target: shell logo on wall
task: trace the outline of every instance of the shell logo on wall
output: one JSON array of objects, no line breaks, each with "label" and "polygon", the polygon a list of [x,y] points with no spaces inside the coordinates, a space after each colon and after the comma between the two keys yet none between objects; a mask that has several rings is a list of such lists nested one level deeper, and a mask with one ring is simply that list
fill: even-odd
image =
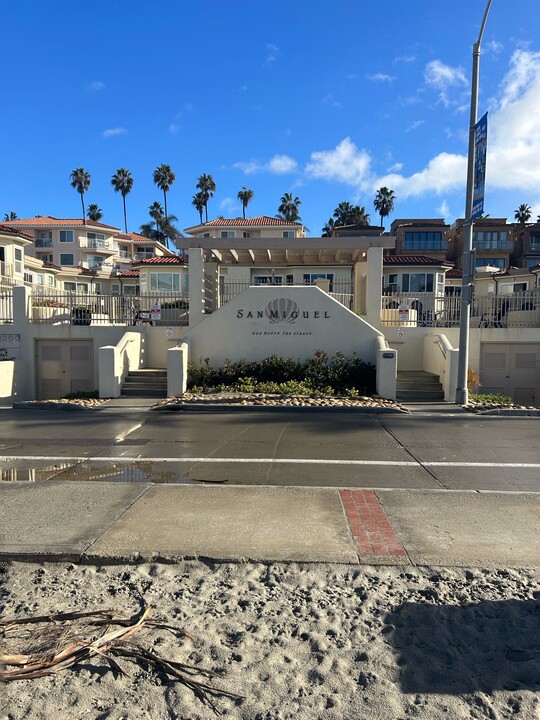
[{"label": "shell logo on wall", "polygon": [[281,323],[290,324],[295,323],[299,315],[299,307],[294,301],[289,298],[279,298],[269,302],[265,309],[265,314],[270,323]]}]

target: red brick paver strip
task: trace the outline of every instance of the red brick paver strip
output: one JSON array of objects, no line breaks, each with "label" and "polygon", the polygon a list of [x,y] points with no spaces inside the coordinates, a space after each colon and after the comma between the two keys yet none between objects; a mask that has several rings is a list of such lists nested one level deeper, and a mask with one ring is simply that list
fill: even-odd
[{"label": "red brick paver strip", "polygon": [[360,554],[369,555],[382,555],[405,556],[405,551],[378,500],[373,490],[341,490],[340,495],[350,528]]}]

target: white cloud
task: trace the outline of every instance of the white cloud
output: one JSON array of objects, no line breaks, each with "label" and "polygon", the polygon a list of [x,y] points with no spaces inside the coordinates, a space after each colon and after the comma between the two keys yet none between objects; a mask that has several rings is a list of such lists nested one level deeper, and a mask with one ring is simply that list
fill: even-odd
[{"label": "white cloud", "polygon": [[439,100],[447,107],[451,105],[449,94],[450,88],[459,88],[467,87],[468,81],[464,70],[460,67],[453,67],[446,65],[439,60],[434,60],[427,63],[424,72],[424,78],[427,85],[438,91],[439,95]]},{"label": "white cloud", "polygon": [[181,129],[181,125],[178,123],[170,123],[168,129],[168,130],[171,134],[176,135],[179,130]]},{"label": "white cloud", "polygon": [[275,174],[284,174],[294,172],[297,168],[297,161],[289,156],[282,154],[275,154],[266,164],[254,159],[247,162],[238,162],[233,165],[234,168],[242,170],[245,174],[252,174],[260,172],[269,172]]},{"label": "white cloud", "polygon": [[341,108],[342,107],[342,103],[335,98],[333,94],[329,93],[327,95],[323,97],[323,102],[337,108]]},{"label": "white cloud", "polygon": [[348,136],[332,150],[326,151],[319,151],[311,153],[311,162],[306,165],[306,172],[309,176],[334,181],[338,181],[358,187],[362,186],[369,176],[371,158],[365,150],[359,150]]},{"label": "white cloud", "polygon": [[512,188],[529,192],[540,185],[540,115],[536,110],[540,105],[540,52],[517,50],[511,58],[509,70],[503,81],[501,96],[498,105],[488,119],[488,139],[487,182],[501,188]]},{"label": "white cloud", "polygon": [[399,172],[403,167],[403,163],[395,162],[392,166],[388,168],[387,172],[390,173],[395,172]]},{"label": "white cloud", "polygon": [[500,42],[496,40],[492,40],[484,43],[483,48],[486,52],[491,53],[497,55],[501,53],[505,46]]},{"label": "white cloud", "polygon": [[219,209],[223,211],[228,215],[232,215],[238,211],[241,206],[235,198],[231,197],[225,197],[219,204]]},{"label": "white cloud", "polygon": [[443,201],[439,207],[437,208],[437,212],[438,212],[445,218],[446,218],[450,216],[450,208],[448,203],[445,199]]},{"label": "white cloud", "polygon": [[407,131],[413,131],[425,124],[425,120],[417,120],[412,122],[411,122],[407,128]]},{"label": "white cloud", "polygon": [[274,44],[268,43],[266,46],[266,55],[265,64],[269,65],[273,64],[282,54],[280,48]]},{"label": "white cloud", "polygon": [[90,90],[94,92],[100,91],[101,90],[105,88],[105,83],[101,81],[94,81],[90,83]]},{"label": "white cloud", "polygon": [[440,194],[447,191],[457,189],[465,186],[467,160],[465,156],[443,152],[432,159],[425,168],[408,177],[392,173],[382,177],[375,178],[371,184],[373,189],[382,186],[386,186],[392,188],[398,196],[404,199],[413,196],[425,195],[431,193]]},{"label": "white cloud", "polygon": [[284,154],[276,155],[272,157],[267,166],[269,171],[276,174],[284,174],[295,171],[297,167],[297,162],[292,158]]},{"label": "white cloud", "polygon": [[408,54],[410,55],[397,56],[394,60],[394,64],[401,63],[406,63],[408,64],[416,61],[416,55],[412,54]]},{"label": "white cloud", "polygon": [[118,128],[110,128],[103,131],[102,136],[105,138],[124,135],[127,134],[127,130],[125,128],[121,127],[116,127]]},{"label": "white cloud", "polygon": [[396,79],[395,76],[387,75],[389,74],[379,73],[375,73],[377,74],[368,75],[367,78],[369,80],[379,82],[392,82]]}]

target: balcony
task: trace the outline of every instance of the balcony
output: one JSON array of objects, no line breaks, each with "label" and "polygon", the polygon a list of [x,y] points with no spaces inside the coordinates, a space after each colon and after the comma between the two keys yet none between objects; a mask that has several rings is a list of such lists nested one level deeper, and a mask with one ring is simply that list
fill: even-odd
[{"label": "balcony", "polygon": [[53,243],[52,238],[37,238],[35,241],[35,247],[38,248],[51,248],[53,247]]},{"label": "balcony", "polygon": [[95,240],[90,239],[86,241],[86,244],[83,239],[81,242],[81,250],[86,251],[96,251],[107,253],[114,254],[118,253],[118,245],[109,241]]},{"label": "balcony", "polygon": [[155,252],[137,252],[133,255],[134,260],[143,260],[152,258],[157,256]]}]

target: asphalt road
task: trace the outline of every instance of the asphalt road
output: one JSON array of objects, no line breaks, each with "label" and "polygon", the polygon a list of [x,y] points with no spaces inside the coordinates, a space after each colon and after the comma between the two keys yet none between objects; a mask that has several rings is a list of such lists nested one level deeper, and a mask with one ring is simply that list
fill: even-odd
[{"label": "asphalt road", "polygon": [[53,411],[0,410],[0,481],[89,480],[205,484],[424,489],[486,491],[540,492],[540,426],[538,417],[490,417],[451,412],[451,405],[448,413],[407,415],[322,412],[230,412],[158,413],[139,410]]}]

